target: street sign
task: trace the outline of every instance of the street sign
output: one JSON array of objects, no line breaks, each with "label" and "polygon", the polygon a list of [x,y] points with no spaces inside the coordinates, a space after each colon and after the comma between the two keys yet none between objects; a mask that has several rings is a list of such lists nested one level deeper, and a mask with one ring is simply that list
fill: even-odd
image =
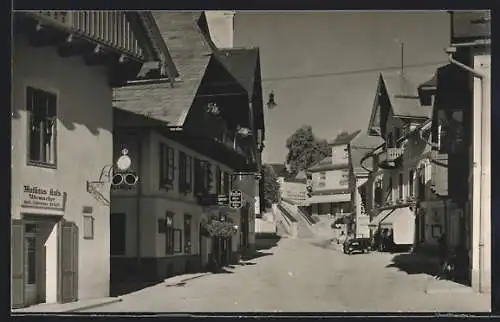
[{"label": "street sign", "polygon": [[229,203],[230,207],[234,209],[238,209],[242,207],[242,192],[239,190],[233,190],[230,192],[229,199]]},{"label": "street sign", "polygon": [[218,195],[217,198],[217,205],[221,207],[227,206],[229,203],[229,196],[227,195]]}]

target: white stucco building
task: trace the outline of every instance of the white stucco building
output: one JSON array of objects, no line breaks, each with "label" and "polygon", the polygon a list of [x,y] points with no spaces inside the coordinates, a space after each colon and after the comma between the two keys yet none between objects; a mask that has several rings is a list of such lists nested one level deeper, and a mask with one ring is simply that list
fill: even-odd
[{"label": "white stucco building", "polygon": [[[89,188],[89,182],[98,181],[103,169],[113,167],[112,106],[112,87],[121,84],[127,79],[134,79],[144,62],[156,59],[154,50],[137,40],[137,29],[129,23],[131,18],[141,19],[138,13],[126,15],[122,12],[79,12],[18,12],[14,14],[12,103],[11,204],[12,229],[11,238],[12,261],[11,306],[15,308],[44,302],[61,303],[91,298],[101,298],[109,296],[109,255],[110,251],[109,234],[109,182],[102,179],[95,191]],[[128,30],[112,40],[108,36],[116,31],[117,25],[124,25]],[[98,30],[88,21],[99,18],[105,27]],[[108,42],[103,44],[97,34]],[[117,68],[119,59],[124,63]],[[118,24],[110,24],[111,18]]]}]

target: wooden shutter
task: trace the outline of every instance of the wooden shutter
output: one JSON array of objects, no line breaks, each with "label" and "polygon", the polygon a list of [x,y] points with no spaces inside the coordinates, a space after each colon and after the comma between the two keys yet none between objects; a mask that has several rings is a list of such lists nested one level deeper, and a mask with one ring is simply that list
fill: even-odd
[{"label": "wooden shutter", "polygon": [[185,192],[186,184],[186,157],[185,153],[181,152],[179,154],[179,192]]},{"label": "wooden shutter", "polygon": [[192,178],[194,182],[194,191],[195,193],[199,193],[203,192],[203,178],[202,165],[202,161],[196,158],[194,160],[194,178]]},{"label": "wooden shutter", "polygon": [[59,286],[60,284],[58,302],[65,303],[77,301],[78,297],[78,229],[75,223],[62,220],[59,224],[59,243],[58,252],[59,274]]},{"label": "wooden shutter", "polygon": [[25,306],[25,283],[24,250],[24,226],[22,220],[17,220],[12,220],[11,239],[11,308],[19,308]]}]

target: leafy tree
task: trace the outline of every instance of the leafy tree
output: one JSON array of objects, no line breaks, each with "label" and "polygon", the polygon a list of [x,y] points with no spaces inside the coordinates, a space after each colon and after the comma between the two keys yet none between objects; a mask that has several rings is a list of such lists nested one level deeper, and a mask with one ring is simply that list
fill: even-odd
[{"label": "leafy tree", "polygon": [[286,162],[289,167],[289,172],[292,177],[295,177],[300,170],[305,170],[314,164],[320,161],[329,154],[329,149],[327,141],[323,139],[319,139],[313,135],[312,126],[304,125],[288,138],[286,142],[286,146],[288,149],[288,153],[286,158]]},{"label": "leafy tree", "polygon": [[272,167],[265,163],[262,167],[263,194],[262,205],[264,209],[268,209],[275,203],[279,201],[280,193],[280,186],[277,180],[277,176]]}]

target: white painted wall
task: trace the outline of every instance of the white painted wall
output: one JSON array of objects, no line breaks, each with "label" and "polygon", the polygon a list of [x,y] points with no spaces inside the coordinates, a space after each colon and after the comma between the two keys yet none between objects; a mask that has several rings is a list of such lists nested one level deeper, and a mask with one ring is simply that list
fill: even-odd
[{"label": "white painted wall", "polygon": [[369,237],[370,233],[369,222],[369,216],[366,208],[364,215],[362,212],[362,203],[361,194],[359,193],[359,189],[362,185],[366,183],[369,177],[356,177],[356,183],[354,197],[354,201],[356,216],[356,236],[361,237]]},{"label": "white painted wall", "polygon": [[[14,39],[13,53],[12,112],[12,142],[11,213],[13,218],[22,218],[22,213],[49,214],[63,215],[66,220],[75,222],[79,228],[79,299],[105,297],[109,295],[109,208],[95,200],[86,190],[86,181],[97,180],[100,172],[103,167],[112,163],[112,91],[107,82],[106,69],[99,67],[87,67],[81,57],[61,58],[53,47],[36,48],[28,46],[27,39],[17,35]],[[56,93],[58,97],[57,142],[57,169],[27,166],[27,146],[28,120],[26,110],[26,86],[32,86]],[[63,191],[67,194],[66,206],[64,212],[45,211],[25,208],[21,209],[21,192],[24,184],[34,185],[45,188],[54,188]],[[82,206],[89,206],[93,208],[95,236],[93,240],[84,240],[83,237]],[[48,286],[53,286],[53,267],[57,264],[53,256],[55,242],[47,244],[47,268],[47,300],[53,300],[53,291]],[[109,187],[103,187],[102,194],[109,199]]]},{"label": "white painted wall", "polygon": [[[137,165],[138,155],[137,136],[132,134],[127,135],[117,131],[115,135],[116,148],[115,153],[117,158],[122,147],[127,148],[133,164],[132,169],[140,169],[143,196],[140,201],[140,237],[141,241],[140,252],[141,257],[161,257],[170,256],[165,254],[165,234],[158,233],[158,219],[165,217],[167,211],[174,212],[174,228],[184,230],[183,219],[185,213],[192,216],[192,230],[191,234],[192,254],[199,254],[199,224],[201,220],[211,214],[215,214],[217,210],[199,206],[193,192],[186,195],[179,193],[179,152],[181,151],[194,158],[208,161],[212,166],[212,172],[215,180],[216,166],[220,167],[221,171],[232,173],[231,169],[227,166],[216,162],[178,143],[153,132],[143,136],[142,145],[143,149],[142,158],[142,165]],[[127,217],[126,227],[127,231],[126,257],[137,257],[137,210],[136,188],[129,191],[123,190],[112,190],[112,213],[125,213]],[[159,145],[160,141],[175,149],[175,166],[174,183],[172,189],[168,191],[159,189]],[[250,204],[249,237],[250,244],[254,239],[254,225],[255,217],[253,204],[254,200],[254,178],[249,176],[241,186],[243,199]],[[240,228],[240,212],[228,210],[228,214]],[[237,234],[233,238],[233,250],[236,251],[241,230],[239,229]],[[211,193],[215,193],[216,186],[214,181],[212,185]],[[184,255],[184,247],[181,247],[182,251],[172,256]],[[207,250],[211,244],[207,242]]]},{"label": "white painted wall", "polygon": [[205,11],[207,21],[211,38],[215,45],[219,48],[232,48],[234,43],[234,19],[235,11]]},{"label": "white painted wall", "polygon": [[[490,203],[491,201],[491,167],[490,163],[491,153],[491,115],[490,110],[491,102],[490,96],[491,91],[490,87],[491,63],[491,53],[476,53],[473,60],[474,64],[473,68],[489,76],[483,81],[488,99],[483,102],[482,100],[481,81],[475,77],[473,85],[474,95],[473,108],[474,106],[473,118],[473,179],[472,202],[473,209],[472,240],[472,281],[473,287],[478,288],[480,283],[483,291],[489,291],[491,287],[491,211]],[[484,247],[481,259],[480,250],[480,231],[483,235],[483,241]],[[483,149],[481,145],[481,139],[486,140],[487,149]],[[483,172],[484,179],[480,180]],[[485,112],[487,115],[480,115]]]}]

